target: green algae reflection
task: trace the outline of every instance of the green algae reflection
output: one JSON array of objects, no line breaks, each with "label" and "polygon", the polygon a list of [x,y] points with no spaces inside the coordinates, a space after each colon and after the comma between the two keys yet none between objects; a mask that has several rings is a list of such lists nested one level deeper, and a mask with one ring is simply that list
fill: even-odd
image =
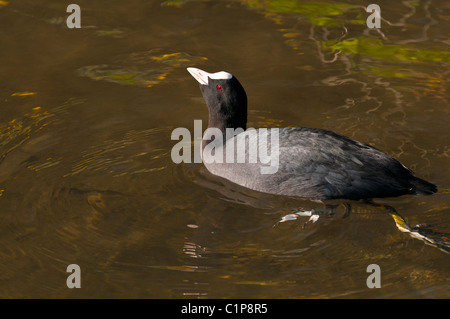
[{"label": "green algae reflection", "polygon": [[120,59],[119,63],[112,65],[103,64],[97,65],[91,65],[83,67],[78,70],[78,75],[88,77],[94,80],[101,80],[118,84],[127,85],[133,85],[147,87],[151,87],[162,82],[167,76],[177,68],[184,67],[194,64],[199,65],[208,58],[204,57],[196,57],[184,52],[176,52],[166,53],[158,49],[148,51],[133,53],[126,57]]},{"label": "green algae reflection", "polygon": [[331,41],[326,41],[322,42],[322,49],[329,49],[333,52],[340,51],[344,53],[361,54],[369,56],[375,59],[386,61],[394,61],[417,62],[421,61],[442,62],[450,63],[450,52],[446,52],[433,50],[418,49],[402,45],[388,44],[384,44],[382,40],[374,38],[351,38],[343,40],[339,42]]},{"label": "green algae reflection", "polygon": [[[360,24],[364,24],[366,19],[362,16],[363,11],[361,6],[357,6],[341,3],[315,2],[290,0],[243,0],[242,3],[253,9],[260,9],[267,12],[283,14],[294,14],[306,16],[312,25],[321,26],[327,26],[332,27],[342,25],[343,23]],[[343,20],[338,17],[345,14],[348,10],[354,10],[357,14],[357,18],[350,20]]]}]

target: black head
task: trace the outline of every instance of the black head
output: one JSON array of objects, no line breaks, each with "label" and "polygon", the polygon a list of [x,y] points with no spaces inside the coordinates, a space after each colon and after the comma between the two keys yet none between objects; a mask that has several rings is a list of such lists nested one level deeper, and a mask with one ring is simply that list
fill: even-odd
[{"label": "black head", "polygon": [[196,68],[187,68],[190,73],[200,84],[200,88],[203,96],[208,107],[209,115],[209,120],[208,127],[214,127],[219,128],[224,135],[226,128],[239,128],[246,129],[247,115],[247,96],[242,86],[236,78],[230,74],[226,72],[209,73]]}]

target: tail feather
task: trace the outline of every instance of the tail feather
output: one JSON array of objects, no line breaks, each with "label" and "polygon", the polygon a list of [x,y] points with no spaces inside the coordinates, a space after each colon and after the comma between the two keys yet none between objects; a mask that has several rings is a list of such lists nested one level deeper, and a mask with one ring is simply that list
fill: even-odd
[{"label": "tail feather", "polygon": [[437,192],[437,187],[433,184],[419,178],[414,177],[411,181],[410,181],[413,186],[412,192],[413,194],[424,195],[432,194]]}]

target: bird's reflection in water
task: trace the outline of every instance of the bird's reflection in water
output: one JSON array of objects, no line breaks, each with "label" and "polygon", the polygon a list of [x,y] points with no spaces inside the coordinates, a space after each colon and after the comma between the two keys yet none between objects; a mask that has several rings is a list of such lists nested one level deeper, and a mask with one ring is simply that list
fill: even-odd
[{"label": "bird's reflection in water", "polygon": [[[315,201],[286,197],[287,202],[286,207],[288,213],[283,215],[274,223],[272,227],[277,227],[282,223],[297,221],[298,220],[303,222],[302,229],[307,225],[312,225],[320,222],[324,217],[328,220],[331,218],[347,218],[354,213],[371,211],[375,208],[377,212],[382,212],[390,215],[393,219],[398,230],[409,235],[413,238],[421,240],[426,244],[437,248],[446,253],[450,253],[450,235],[445,233],[433,231],[430,225],[424,223],[412,226],[407,221],[392,205],[380,204],[370,200],[351,201],[341,200]],[[270,211],[279,211],[276,206],[282,198],[252,191],[211,175],[204,171],[203,173],[209,176],[197,179],[199,184],[222,195],[221,199],[225,201],[236,203],[261,209],[266,214],[274,214]],[[208,245],[212,242],[206,242],[206,246],[201,249],[206,252]],[[214,208],[210,209],[206,208],[210,215]],[[295,207],[288,210],[288,206]],[[342,212],[337,215],[337,211]],[[299,207],[308,207],[307,209]]]}]

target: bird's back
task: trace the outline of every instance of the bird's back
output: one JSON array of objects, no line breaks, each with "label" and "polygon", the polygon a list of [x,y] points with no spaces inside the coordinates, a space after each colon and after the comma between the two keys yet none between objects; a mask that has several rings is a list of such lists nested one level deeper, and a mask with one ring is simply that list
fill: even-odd
[{"label": "bird's back", "polygon": [[[292,127],[278,129],[278,170],[272,174],[261,174],[261,167],[268,167],[263,162],[249,163],[247,158],[247,163],[205,163],[208,170],[235,183],[261,192],[318,199],[332,199],[337,198],[356,199],[395,196],[404,194],[427,193],[433,193],[437,190],[434,185],[413,176],[411,171],[399,162],[386,154],[372,147],[327,130],[320,129]],[[255,145],[266,148],[269,155],[272,148],[271,137],[274,131],[268,130],[267,136],[259,134],[248,134],[248,146]],[[226,144],[234,143],[234,153],[239,152],[236,145],[239,135],[228,140]],[[252,156],[250,147],[245,147],[246,156]],[[224,160],[226,157],[226,151],[229,147],[224,147]],[[262,131],[258,128],[257,133]]]}]

